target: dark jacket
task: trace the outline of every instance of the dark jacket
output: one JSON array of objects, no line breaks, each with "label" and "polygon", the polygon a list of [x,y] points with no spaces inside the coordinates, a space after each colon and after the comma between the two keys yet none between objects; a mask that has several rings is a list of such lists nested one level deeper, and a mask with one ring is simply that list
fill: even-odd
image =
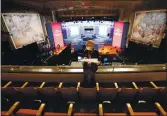
[{"label": "dark jacket", "polygon": [[[99,52],[96,50],[91,51],[85,50],[83,55],[85,56],[83,57],[91,58],[97,58],[99,61]],[[88,70],[88,69],[93,71],[91,72],[96,72],[98,69],[98,67],[96,63],[91,63],[91,65],[90,65],[86,62],[83,63],[83,68],[84,70]],[[90,56],[91,57],[89,57],[89,56]]]}]

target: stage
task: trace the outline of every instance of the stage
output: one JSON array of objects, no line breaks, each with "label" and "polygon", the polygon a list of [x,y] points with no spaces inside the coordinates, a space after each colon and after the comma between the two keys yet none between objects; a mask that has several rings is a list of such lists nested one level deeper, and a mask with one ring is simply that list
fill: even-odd
[{"label": "stage", "polygon": [[[39,82],[45,82],[43,81],[52,82],[81,82],[83,79],[83,72],[82,67],[81,65],[69,66],[4,66],[2,65],[1,79],[3,80],[16,81],[20,81]],[[96,81],[99,82],[118,82],[146,81],[151,81],[149,80],[155,81],[159,81],[166,80],[167,82],[167,64],[153,64],[151,65],[123,65],[103,66],[99,66],[99,68],[96,74]]]}]

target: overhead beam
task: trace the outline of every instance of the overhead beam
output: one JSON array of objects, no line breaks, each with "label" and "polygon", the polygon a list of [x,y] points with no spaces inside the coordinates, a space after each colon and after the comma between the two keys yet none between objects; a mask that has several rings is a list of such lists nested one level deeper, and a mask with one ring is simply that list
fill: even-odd
[{"label": "overhead beam", "polygon": [[61,15],[58,17],[65,17],[63,18],[68,17],[91,17],[104,16],[116,16],[116,14],[94,14],[86,15],[82,14],[84,15]]}]

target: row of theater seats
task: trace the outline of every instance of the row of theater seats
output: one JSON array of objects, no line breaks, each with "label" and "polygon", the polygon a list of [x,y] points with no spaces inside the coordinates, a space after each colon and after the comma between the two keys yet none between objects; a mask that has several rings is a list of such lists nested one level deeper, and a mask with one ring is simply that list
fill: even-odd
[{"label": "row of theater seats", "polygon": [[[134,86],[136,84],[139,88],[144,87],[149,87],[151,88],[156,86],[161,87],[166,87],[167,85],[167,81],[156,81],[152,82],[148,81],[143,81],[145,82],[135,82],[135,83],[134,85],[134,82],[118,82],[116,83],[112,82],[108,82],[102,83],[104,82],[98,82],[100,87],[109,88],[115,88],[116,85],[120,87],[118,88],[132,88],[136,87]],[[32,86],[34,87],[38,87],[43,83],[39,82],[31,82],[15,81],[1,81],[1,87],[4,87],[5,85],[9,87],[20,87],[24,85],[24,86],[28,87]],[[62,88],[63,87],[77,87],[77,82],[63,82]],[[60,82],[45,82],[44,87],[58,87],[59,83]],[[85,87],[82,85],[81,83],[81,87]]]},{"label": "row of theater seats", "polygon": [[[1,115],[4,116],[10,115],[23,116],[35,116],[35,115],[39,116],[43,115],[48,116],[72,116],[70,115],[79,116],[98,116],[96,115],[104,116],[129,116],[127,115],[134,116],[156,116],[160,115],[163,116],[167,116],[167,86],[163,84],[159,87],[153,82],[149,82],[152,87],[145,87],[141,88],[137,86],[136,82],[132,82],[133,88],[119,88],[118,83],[114,83],[114,87],[101,87],[101,83],[96,83],[96,87],[92,88],[83,88],[79,81],[76,85],[76,87],[65,87],[63,82],[59,83],[58,87],[51,86],[49,87],[45,86],[46,82],[41,83],[39,86],[32,87],[28,86],[29,82],[25,82],[21,87],[15,87],[9,86],[13,83],[11,82],[6,83],[1,89],[2,95],[2,110]],[[69,84],[69,86],[72,86],[76,84]]]}]

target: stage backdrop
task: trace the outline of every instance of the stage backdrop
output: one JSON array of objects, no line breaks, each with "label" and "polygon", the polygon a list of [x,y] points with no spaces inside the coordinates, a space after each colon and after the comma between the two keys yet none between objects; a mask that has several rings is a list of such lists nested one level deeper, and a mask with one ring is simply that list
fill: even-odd
[{"label": "stage backdrop", "polygon": [[43,29],[41,24],[41,20],[39,14],[29,13],[3,13],[2,16],[6,26],[10,34],[11,38],[13,44],[16,49],[22,47],[22,46],[30,44],[36,42],[43,41],[45,39]]},{"label": "stage backdrop", "polygon": [[72,44],[72,47],[74,47],[75,51],[84,49],[83,48],[83,44],[84,46],[86,42],[88,40],[94,40],[95,44],[95,49],[98,49],[98,46],[108,45],[112,45],[112,41],[114,26],[114,22],[108,21],[72,21],[70,22],[62,22],[62,31],[64,40],[64,44],[67,45],[70,43]]},{"label": "stage backdrop", "polygon": [[151,11],[144,11],[136,12],[135,15],[134,22],[133,24],[131,38],[128,40],[133,41],[134,41],[138,43],[147,44],[149,45],[150,44],[154,47],[159,47],[162,39],[164,35],[164,33],[166,26],[166,21],[167,17],[166,12],[167,10],[155,10]]}]

